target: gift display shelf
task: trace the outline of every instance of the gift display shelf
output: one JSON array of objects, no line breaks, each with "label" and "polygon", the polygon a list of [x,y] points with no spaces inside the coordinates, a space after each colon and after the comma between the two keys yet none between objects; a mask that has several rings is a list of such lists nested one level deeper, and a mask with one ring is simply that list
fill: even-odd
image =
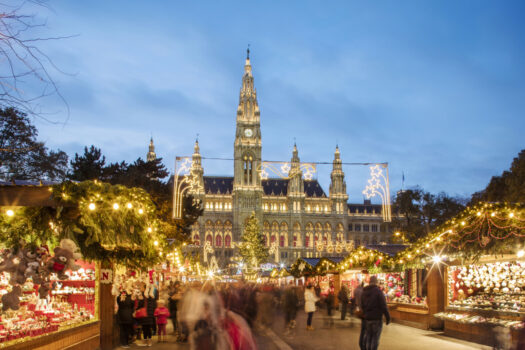
[{"label": "gift display shelf", "polygon": [[416,328],[425,329],[429,329],[429,323],[431,315],[430,315],[428,307],[424,305],[401,303],[392,302],[388,302],[387,304],[389,311],[391,317],[394,322],[409,326]]}]

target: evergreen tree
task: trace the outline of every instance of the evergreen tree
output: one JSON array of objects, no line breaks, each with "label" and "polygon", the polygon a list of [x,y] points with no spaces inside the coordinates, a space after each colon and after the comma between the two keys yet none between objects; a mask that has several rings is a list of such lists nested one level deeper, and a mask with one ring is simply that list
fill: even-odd
[{"label": "evergreen tree", "polygon": [[8,107],[4,109],[0,108],[0,178],[6,180],[16,179],[17,180],[63,180],[67,172],[68,158],[66,153],[60,150],[54,151],[47,148],[44,143],[37,140],[38,132],[36,128],[26,114],[16,109]]},{"label": "evergreen tree", "polygon": [[102,180],[106,161],[104,156],[102,154],[101,149],[97,148],[92,144],[89,149],[84,146],[84,154],[82,155],[75,154],[74,160],[71,161],[71,173],[68,175],[71,180],[81,181],[90,180]]},{"label": "evergreen tree", "polygon": [[250,217],[245,224],[244,231],[241,238],[242,242],[240,249],[240,254],[248,268],[256,268],[268,258],[268,249],[265,247],[264,240],[258,220],[253,211]]}]

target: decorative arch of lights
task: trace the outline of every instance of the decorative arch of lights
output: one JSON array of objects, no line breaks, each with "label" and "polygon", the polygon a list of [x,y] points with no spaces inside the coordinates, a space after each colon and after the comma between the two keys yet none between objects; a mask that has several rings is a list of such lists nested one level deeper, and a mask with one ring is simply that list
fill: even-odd
[{"label": "decorative arch of lights", "polygon": [[[351,165],[370,166],[370,177],[365,188],[362,193],[369,199],[376,196],[380,197],[382,204],[382,214],[384,222],[391,222],[391,206],[389,176],[388,163],[341,163],[344,165]],[[199,192],[204,190],[198,181],[197,175],[193,173],[193,162],[191,157],[187,156],[183,157],[176,157],[174,183],[174,218],[182,218],[182,200],[186,192]],[[262,181],[268,179],[270,175],[285,179],[289,179],[298,173],[302,173],[305,180],[312,180],[317,171],[316,164],[331,164],[326,162],[308,163],[300,163],[298,168],[292,169],[290,162],[278,161],[264,161],[256,168]],[[202,159],[208,159],[203,156]],[[221,159],[224,160],[232,160],[230,159]]]},{"label": "decorative arch of lights", "polygon": [[193,172],[193,162],[191,157],[185,156],[187,157],[176,157],[175,166],[174,185],[173,210],[174,218],[182,218],[182,202],[183,198],[187,192],[198,192],[203,191],[203,187],[199,184],[197,176]]},{"label": "decorative arch of lights", "polygon": [[388,163],[378,163],[370,166],[370,178],[365,189],[362,193],[369,199],[375,196],[380,196],[382,203],[382,208],[383,220],[386,222],[391,222],[391,204],[390,195],[389,180]]}]

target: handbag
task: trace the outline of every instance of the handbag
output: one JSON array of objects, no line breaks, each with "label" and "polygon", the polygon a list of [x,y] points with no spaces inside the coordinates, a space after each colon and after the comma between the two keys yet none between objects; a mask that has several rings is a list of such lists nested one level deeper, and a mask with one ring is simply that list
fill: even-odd
[{"label": "handbag", "polygon": [[145,302],[143,307],[136,310],[134,314],[134,317],[138,319],[144,318],[148,316],[147,311],[147,298],[145,298]]}]

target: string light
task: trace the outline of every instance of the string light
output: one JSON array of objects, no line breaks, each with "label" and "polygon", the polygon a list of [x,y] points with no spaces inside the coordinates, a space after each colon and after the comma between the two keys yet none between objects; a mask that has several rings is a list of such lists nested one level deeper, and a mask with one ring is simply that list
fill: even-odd
[{"label": "string light", "polygon": [[435,263],[439,263],[443,260],[442,259],[439,255],[436,255],[432,257],[432,259],[434,262]]},{"label": "string light", "polygon": [[514,217],[514,213],[512,211],[509,215],[510,218],[513,218]]},{"label": "string light", "polygon": [[154,241],[154,245],[157,246],[158,246],[159,242],[158,244],[158,241]]},{"label": "string light", "polygon": [[120,209],[119,208],[119,204],[118,203],[114,203],[113,205],[113,209],[116,210]]},{"label": "string light", "polygon": [[9,208],[6,212],[6,215],[10,217],[14,216],[14,211],[10,209]]},{"label": "string light", "polygon": [[517,257],[520,258],[524,257],[525,255],[525,251],[523,250],[521,250],[517,252]]},{"label": "string light", "polygon": [[142,208],[141,207],[138,211],[139,214],[143,214],[144,212]]},{"label": "string light", "polygon": [[127,203],[127,208],[130,209],[132,208],[132,203]]},{"label": "string light", "polygon": [[90,203],[88,206],[89,210],[93,211],[94,210],[96,209],[96,205],[94,203]]},{"label": "string light", "polygon": [[152,232],[152,228],[150,227],[148,227],[147,230],[148,233],[151,233]]}]

